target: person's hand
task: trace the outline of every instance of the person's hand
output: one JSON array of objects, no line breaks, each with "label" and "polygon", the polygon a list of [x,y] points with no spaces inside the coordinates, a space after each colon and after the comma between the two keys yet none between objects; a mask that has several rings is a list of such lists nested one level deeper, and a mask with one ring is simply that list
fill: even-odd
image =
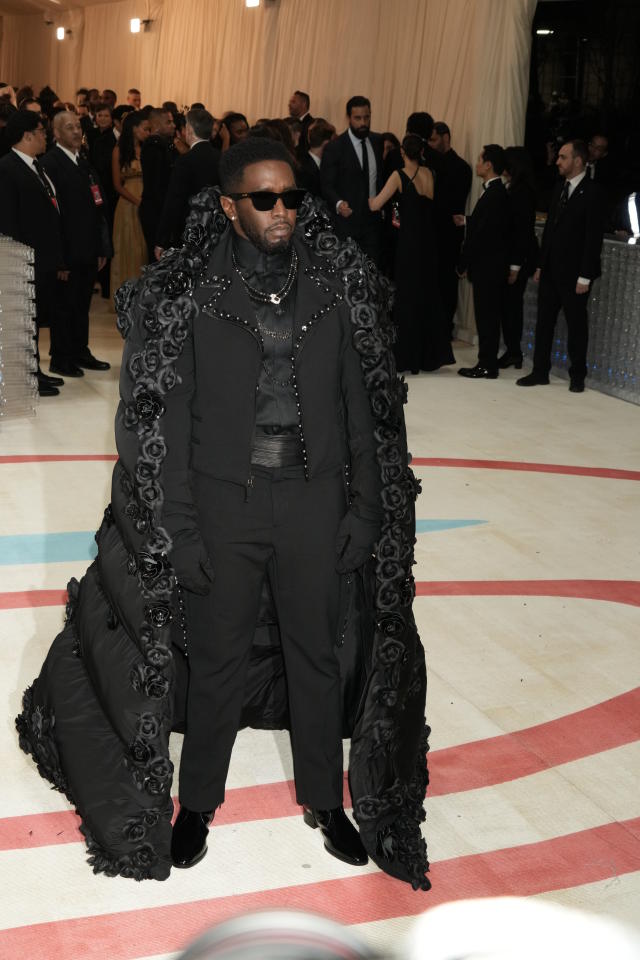
[{"label": "person's hand", "polygon": [[454,223],[458,227],[464,227],[466,220],[465,215],[461,214],[454,214],[452,218]]},{"label": "person's hand", "polygon": [[540,281],[541,273],[541,269],[537,268],[534,273],[533,276],[533,280],[537,285]]},{"label": "person's hand", "polygon": [[588,293],[590,285],[589,283],[585,284],[578,282],[576,284],[576,294],[581,295]]},{"label": "person's hand", "polygon": [[97,259],[98,272],[99,272],[105,267],[107,260],[107,258],[103,256],[99,256]]},{"label": "person's hand", "polygon": [[215,575],[206,549],[196,531],[176,535],[169,556],[178,584],[186,590],[200,596],[208,594]]},{"label": "person's hand", "polygon": [[163,248],[159,246],[155,246],[154,249],[154,255],[156,259],[156,260],[160,260],[164,252],[164,248]]},{"label": "person's hand", "polygon": [[369,209],[373,212],[375,212],[375,199],[369,196],[368,201]]},{"label": "person's hand", "polygon": [[351,207],[346,201],[342,201],[339,205],[337,209],[340,216],[347,218],[351,216],[353,212]]},{"label": "person's hand", "polygon": [[69,280],[70,270],[59,270],[57,273],[57,279],[65,282]]},{"label": "person's hand", "polygon": [[352,572],[360,567],[370,559],[374,552],[376,542],[380,534],[380,527],[378,523],[362,519],[349,510],[343,518],[339,528],[336,540],[336,550],[338,558],[336,565],[337,572],[342,573]]},{"label": "person's hand", "polygon": [[518,277],[519,271],[511,270],[510,270],[507,282],[508,282],[509,285],[514,285]]},{"label": "person's hand", "polygon": [[467,272],[466,270],[460,271],[457,267],[456,269],[456,273],[459,279],[463,279],[467,277]]}]

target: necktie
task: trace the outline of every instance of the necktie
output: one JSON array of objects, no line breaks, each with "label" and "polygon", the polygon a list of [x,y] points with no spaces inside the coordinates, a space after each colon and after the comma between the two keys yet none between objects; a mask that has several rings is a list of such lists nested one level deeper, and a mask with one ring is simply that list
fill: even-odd
[{"label": "necktie", "polygon": [[569,181],[565,179],[565,181],[559,200],[555,218],[555,223],[558,222],[567,204],[569,197]]},{"label": "necktie", "polygon": [[367,197],[371,196],[370,195],[369,161],[367,145],[367,140],[365,139],[361,141],[362,145],[362,150],[363,156],[362,160],[363,172]]},{"label": "necktie", "polygon": [[33,166],[41,181],[52,203],[57,211],[58,207],[57,200],[54,192],[38,160],[34,157],[33,162]]}]

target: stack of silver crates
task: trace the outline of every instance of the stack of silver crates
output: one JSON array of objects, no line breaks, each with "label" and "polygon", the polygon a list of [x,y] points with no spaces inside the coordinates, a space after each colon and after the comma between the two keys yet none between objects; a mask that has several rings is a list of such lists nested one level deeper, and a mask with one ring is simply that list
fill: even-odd
[{"label": "stack of silver crates", "polygon": [[33,249],[0,235],[0,424],[6,419],[35,415],[38,400],[37,375],[37,363],[35,355],[35,321],[34,258]]}]

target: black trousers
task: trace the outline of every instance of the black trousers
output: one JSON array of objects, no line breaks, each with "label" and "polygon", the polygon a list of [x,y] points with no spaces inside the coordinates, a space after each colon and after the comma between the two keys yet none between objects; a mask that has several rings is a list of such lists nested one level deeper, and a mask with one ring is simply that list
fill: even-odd
[{"label": "black trousers", "polygon": [[76,264],[70,266],[68,281],[57,280],[56,294],[62,317],[61,321],[62,329],[59,341],[51,346],[50,352],[53,360],[58,363],[68,363],[82,358],[88,349],[89,331],[89,313],[94,283],[97,273],[97,262],[92,264]]},{"label": "black trousers", "polygon": [[40,327],[48,327],[50,331],[50,353],[64,349],[66,341],[66,320],[63,309],[58,296],[58,286],[57,273],[53,271],[45,271],[37,270],[35,278],[36,326],[36,335],[35,339],[36,355],[39,367],[40,358],[38,342]]},{"label": "black trousers", "polygon": [[506,282],[506,277],[499,273],[489,273],[474,276],[472,280],[475,317],[479,343],[478,354],[478,364],[490,370],[497,370],[497,360],[504,305],[504,289]]},{"label": "black trousers", "polygon": [[454,320],[457,307],[460,282],[455,268],[459,262],[460,252],[464,235],[464,228],[453,228],[453,232],[438,222],[437,242],[438,246],[438,268],[437,272],[438,284],[446,318],[450,339],[453,339]]},{"label": "black trousers", "polygon": [[292,748],[297,800],[325,810],[342,804],[343,775],[340,678],[336,654],[340,577],[336,570],[336,532],[347,507],[342,474],[305,481],[300,467],[271,470],[252,468],[255,483],[249,497],[241,485],[196,475],[193,488],[198,509],[201,533],[216,575],[208,596],[186,595],[190,676],[187,701],[187,721],[180,768],[180,800],[189,810],[210,811],[223,803],[228,766],[241,715],[247,671],[264,577],[268,575],[278,616],[289,697]]},{"label": "black trousers", "polygon": [[502,322],[502,333],[507,353],[511,356],[517,357],[522,355],[522,349],[521,345],[523,326],[524,295],[529,277],[526,269],[522,266],[518,273],[516,281],[512,284],[506,284],[504,291],[504,304]]},{"label": "black trousers", "polygon": [[568,332],[567,348],[570,361],[569,373],[572,380],[583,381],[587,374],[586,360],[588,341],[588,305],[589,293],[580,295],[575,292],[575,284],[571,285],[554,278],[552,268],[542,270],[539,286],[534,356],[534,373],[541,376],[547,376],[551,368],[551,360],[554,332],[560,308],[564,310]]}]

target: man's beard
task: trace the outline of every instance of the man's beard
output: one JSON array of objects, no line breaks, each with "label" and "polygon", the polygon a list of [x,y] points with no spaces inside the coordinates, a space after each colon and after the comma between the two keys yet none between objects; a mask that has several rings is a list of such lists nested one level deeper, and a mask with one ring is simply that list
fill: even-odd
[{"label": "man's beard", "polygon": [[251,223],[244,223],[242,217],[239,216],[240,225],[247,238],[257,249],[266,254],[271,254],[284,253],[290,248],[293,234],[292,230],[288,236],[280,238],[274,243],[269,243],[267,230],[263,235],[255,229]]},{"label": "man's beard", "polygon": [[366,139],[369,135],[370,127],[362,127],[357,129],[351,128],[353,135],[357,138],[362,140]]}]

